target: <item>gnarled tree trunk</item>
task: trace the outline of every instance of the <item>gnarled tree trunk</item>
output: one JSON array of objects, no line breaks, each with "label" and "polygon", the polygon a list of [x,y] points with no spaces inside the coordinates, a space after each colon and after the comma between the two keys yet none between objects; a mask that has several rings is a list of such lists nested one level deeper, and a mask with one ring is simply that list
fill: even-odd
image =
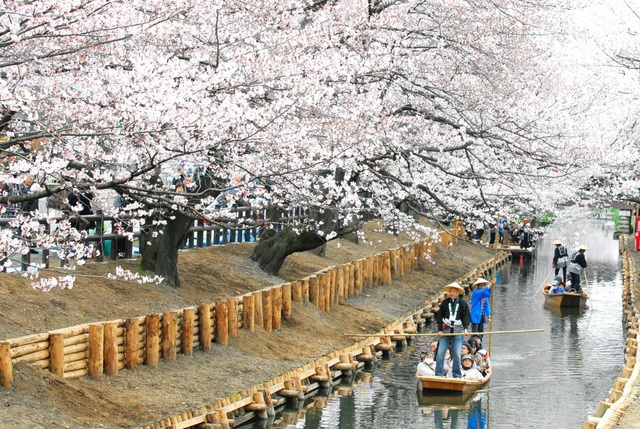
[{"label": "gnarled tree trunk", "polygon": [[314,249],[324,244],[327,241],[315,231],[306,231],[299,234],[294,231],[290,228],[286,228],[279,233],[269,238],[261,239],[252,254],[251,259],[258,262],[261,269],[267,273],[273,275],[277,275],[287,256],[295,253]]},{"label": "gnarled tree trunk", "polygon": [[[163,276],[165,283],[176,288],[180,286],[180,282],[178,274],[178,251],[185,242],[186,236],[193,223],[193,219],[180,214],[176,214],[174,219],[168,219],[166,225],[161,225],[156,228],[147,229],[140,235],[141,264],[141,268],[146,271],[151,271],[158,275]],[[157,236],[154,237],[154,232],[158,232]]]}]

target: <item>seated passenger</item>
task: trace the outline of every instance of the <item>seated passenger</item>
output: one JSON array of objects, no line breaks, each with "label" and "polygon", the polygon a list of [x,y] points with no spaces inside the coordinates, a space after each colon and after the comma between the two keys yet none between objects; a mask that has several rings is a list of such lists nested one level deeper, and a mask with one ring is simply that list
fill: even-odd
[{"label": "seated passenger", "polygon": [[549,290],[549,294],[554,294],[565,293],[564,284],[562,281],[562,277],[560,276],[556,276]]},{"label": "seated passenger", "polygon": [[483,349],[482,343],[482,339],[480,336],[480,335],[475,334],[470,337],[469,342],[474,341],[476,342],[478,351]]},{"label": "seated passenger", "polygon": [[434,354],[431,350],[427,350],[422,354],[422,358],[417,367],[416,376],[431,376],[435,375],[435,365]]},{"label": "seated passenger", "polygon": [[471,353],[471,347],[469,343],[465,342],[463,342],[461,348],[461,357]]},{"label": "seated passenger", "polygon": [[478,351],[478,354],[481,358],[481,363],[477,365],[477,369],[480,371],[483,376],[486,376],[490,371],[490,363],[488,359],[488,351],[483,349]]},{"label": "seated passenger", "polygon": [[469,342],[470,349],[469,355],[471,355],[475,362],[478,367],[482,363],[482,358],[480,354],[478,354],[479,349],[478,346],[477,342],[475,340],[471,339]]},{"label": "seated passenger", "polygon": [[461,368],[462,372],[462,378],[468,380],[481,380],[484,378],[480,371],[476,367],[475,361],[471,355],[466,355],[462,357],[461,366],[463,367]]}]

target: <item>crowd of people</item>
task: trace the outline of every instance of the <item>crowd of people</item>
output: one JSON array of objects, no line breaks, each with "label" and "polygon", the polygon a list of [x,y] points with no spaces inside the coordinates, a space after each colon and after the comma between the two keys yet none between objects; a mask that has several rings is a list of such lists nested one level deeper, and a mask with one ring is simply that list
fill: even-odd
[{"label": "crowd of people", "polygon": [[[482,347],[484,324],[490,321],[491,309],[489,299],[491,295],[491,288],[495,283],[495,279],[490,281],[480,277],[475,283],[471,298],[471,307],[461,296],[466,292],[456,281],[444,287],[448,296],[441,304],[435,316],[439,339],[432,342],[429,350],[425,350],[421,355],[417,370],[417,375],[422,376],[432,375],[445,377],[462,378],[469,380],[482,380],[490,370],[487,351]],[[468,341],[463,340],[469,333],[470,327],[473,334]]]},{"label": "crowd of people", "polygon": [[534,246],[541,231],[531,227],[531,222],[528,218],[518,222],[509,222],[505,219],[497,216],[488,220],[484,218],[476,218],[474,222],[466,227],[467,238],[472,241],[493,246],[496,242],[501,245],[516,245],[523,249],[528,249]]}]

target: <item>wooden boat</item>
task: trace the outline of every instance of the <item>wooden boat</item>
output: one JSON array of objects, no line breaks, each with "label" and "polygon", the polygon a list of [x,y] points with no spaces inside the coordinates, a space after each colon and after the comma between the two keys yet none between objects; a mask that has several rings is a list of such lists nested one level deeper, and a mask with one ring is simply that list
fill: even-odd
[{"label": "wooden boat", "polygon": [[489,380],[491,376],[491,372],[488,372],[486,376],[481,380],[472,380],[458,379],[446,377],[434,376],[416,376],[418,381],[418,388],[420,388],[424,391],[431,391],[441,393],[447,392],[449,393],[464,394],[474,392],[484,386]]},{"label": "wooden boat", "polygon": [[586,302],[589,296],[584,290],[582,293],[566,292],[558,294],[550,294],[549,291],[552,285],[548,284],[543,287],[543,294],[545,298],[545,305],[552,307],[575,308],[580,308],[586,306]]}]

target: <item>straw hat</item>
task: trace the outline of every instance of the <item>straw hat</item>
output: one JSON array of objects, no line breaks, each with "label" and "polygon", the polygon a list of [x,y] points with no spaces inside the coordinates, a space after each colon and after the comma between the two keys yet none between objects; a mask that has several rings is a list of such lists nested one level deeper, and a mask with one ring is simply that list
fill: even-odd
[{"label": "straw hat", "polygon": [[553,244],[556,245],[562,245],[562,241],[558,239],[557,239],[553,241]]},{"label": "straw hat", "polygon": [[579,250],[586,250],[584,251],[588,250],[588,247],[587,246],[583,244],[584,245],[580,245],[579,248]]},{"label": "straw hat", "polygon": [[473,284],[473,286],[481,285],[483,284],[487,284],[491,282],[487,280],[481,277],[480,276]]},{"label": "straw hat", "polygon": [[457,290],[460,294],[464,294],[465,292],[464,288],[461,287],[456,281],[445,286],[444,287],[445,291],[449,291],[449,290],[453,289]]}]

